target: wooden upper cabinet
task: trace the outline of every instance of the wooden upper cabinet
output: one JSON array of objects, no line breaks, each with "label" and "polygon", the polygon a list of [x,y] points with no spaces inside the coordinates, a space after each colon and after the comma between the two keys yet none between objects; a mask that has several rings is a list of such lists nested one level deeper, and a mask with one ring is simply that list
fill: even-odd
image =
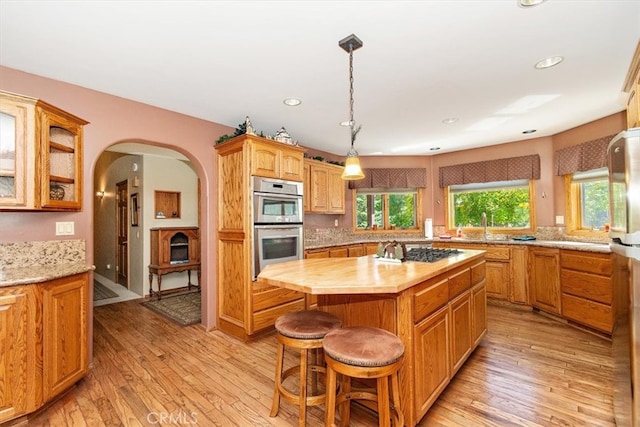
[{"label": "wooden upper cabinet", "polygon": [[82,210],[83,148],[83,127],[87,122],[46,102],[37,99],[0,91],[0,124],[3,130],[0,143],[3,148],[0,158],[0,209],[39,210],[65,210],[78,211]]},{"label": "wooden upper cabinet", "polygon": [[627,107],[627,128],[640,127],[640,43],[639,41],[624,83],[623,90],[628,94]]},{"label": "wooden upper cabinet", "polygon": [[307,190],[303,196],[309,201],[305,203],[305,212],[329,214],[345,214],[345,191],[346,183],[341,177],[344,167],[314,160],[304,159],[305,167],[309,167]]},{"label": "wooden upper cabinet", "polygon": [[304,150],[298,147],[249,135],[245,135],[251,142],[251,175],[271,178],[275,178],[299,182],[303,181],[303,156]]}]

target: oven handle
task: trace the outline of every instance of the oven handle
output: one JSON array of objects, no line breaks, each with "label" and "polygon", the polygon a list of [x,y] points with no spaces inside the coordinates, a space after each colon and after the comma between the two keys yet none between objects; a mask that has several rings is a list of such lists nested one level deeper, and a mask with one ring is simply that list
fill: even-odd
[{"label": "oven handle", "polygon": [[267,197],[281,198],[292,199],[302,199],[302,195],[297,195],[278,193],[272,193],[260,192],[254,191],[254,196]]},{"label": "oven handle", "polygon": [[274,229],[279,230],[286,229],[297,230],[303,227],[303,223],[287,223],[285,224],[265,224],[261,225],[257,224],[254,224],[254,228],[257,229]]}]

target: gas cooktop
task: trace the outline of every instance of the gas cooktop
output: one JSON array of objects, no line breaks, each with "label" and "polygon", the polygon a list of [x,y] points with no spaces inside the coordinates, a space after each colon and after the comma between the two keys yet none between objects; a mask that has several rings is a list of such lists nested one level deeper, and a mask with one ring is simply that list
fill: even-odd
[{"label": "gas cooktop", "polygon": [[445,249],[423,248],[413,248],[406,252],[406,255],[404,259],[406,261],[431,262],[435,262],[449,257],[458,254],[462,253],[462,251],[455,249]]}]

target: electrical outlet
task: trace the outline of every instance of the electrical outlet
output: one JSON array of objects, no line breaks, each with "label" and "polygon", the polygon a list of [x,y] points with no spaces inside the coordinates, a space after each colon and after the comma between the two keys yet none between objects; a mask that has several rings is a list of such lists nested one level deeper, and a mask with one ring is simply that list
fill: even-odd
[{"label": "electrical outlet", "polygon": [[109,270],[111,269],[111,264],[106,264],[106,269]]},{"label": "electrical outlet", "polygon": [[336,228],[339,224],[338,219],[335,219],[334,222],[334,226],[336,226]]},{"label": "electrical outlet", "polygon": [[564,216],[560,215],[557,215],[555,218],[556,225],[563,225],[564,223]]}]

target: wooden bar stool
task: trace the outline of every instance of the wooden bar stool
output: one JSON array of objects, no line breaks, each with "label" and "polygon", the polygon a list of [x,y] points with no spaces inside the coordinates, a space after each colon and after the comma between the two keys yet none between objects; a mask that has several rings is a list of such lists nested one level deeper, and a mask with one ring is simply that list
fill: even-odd
[{"label": "wooden bar stool", "polygon": [[[404,418],[400,406],[400,398],[398,374],[404,352],[404,345],[397,336],[385,330],[371,327],[347,327],[329,332],[323,342],[327,373],[326,388],[327,392],[325,418],[325,426],[335,426],[335,408],[339,408],[341,426],[348,426],[350,417],[350,400],[375,401],[379,418],[379,426],[389,426],[393,414],[394,426],[404,426]],[[351,388],[351,378],[376,379],[376,388]],[[336,396],[336,374],[341,374],[340,387]],[[391,397],[389,388],[391,382]]]},{"label": "wooden bar stool", "polygon": [[[278,346],[273,403],[270,416],[274,417],[278,414],[281,398],[291,403],[299,405],[299,426],[306,426],[306,406],[322,405],[325,401],[325,393],[317,394],[317,372],[325,373],[326,369],[322,364],[322,359],[318,360],[317,354],[322,348],[323,339],[328,332],[341,326],[341,320],[331,314],[319,311],[299,311],[282,315],[274,322],[277,333]],[[289,347],[300,351],[299,364],[283,371],[285,347]],[[286,389],[283,384],[288,377],[296,374],[300,377],[298,395]],[[307,393],[308,372],[311,372],[311,392]],[[313,357],[310,364],[307,362],[310,350]]]}]

